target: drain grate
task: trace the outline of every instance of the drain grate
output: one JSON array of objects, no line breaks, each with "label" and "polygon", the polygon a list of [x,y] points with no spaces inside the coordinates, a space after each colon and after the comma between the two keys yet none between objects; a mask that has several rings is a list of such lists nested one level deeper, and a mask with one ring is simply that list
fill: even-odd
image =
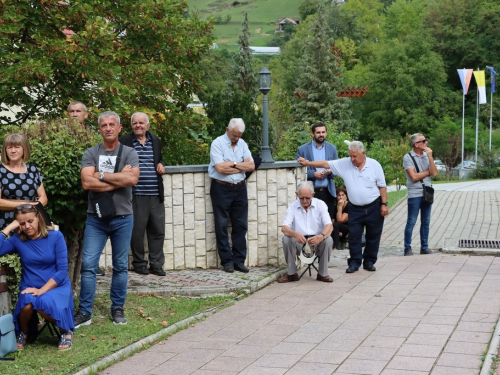
[{"label": "drain grate", "polygon": [[483,240],[475,239],[477,240],[464,239],[460,239],[459,242],[458,247],[461,248],[474,248],[495,249],[500,249],[500,240]]}]

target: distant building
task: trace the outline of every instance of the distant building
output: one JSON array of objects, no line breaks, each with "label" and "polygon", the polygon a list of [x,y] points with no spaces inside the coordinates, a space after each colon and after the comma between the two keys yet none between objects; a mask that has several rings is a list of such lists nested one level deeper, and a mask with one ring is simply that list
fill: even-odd
[{"label": "distant building", "polygon": [[255,55],[279,55],[280,53],[280,47],[254,47],[250,46],[249,48],[252,50],[252,54]]},{"label": "distant building", "polygon": [[290,18],[284,18],[276,24],[274,24],[278,26],[279,27],[275,28],[275,33],[283,33],[285,30],[285,26],[288,22],[289,23],[293,25],[298,25],[299,23],[299,21],[294,20]]}]

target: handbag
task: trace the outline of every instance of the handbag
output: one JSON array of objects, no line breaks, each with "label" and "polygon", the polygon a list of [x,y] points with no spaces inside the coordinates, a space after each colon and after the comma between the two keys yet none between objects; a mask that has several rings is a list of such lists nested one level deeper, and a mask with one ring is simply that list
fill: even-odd
[{"label": "handbag", "polygon": [[[116,216],[116,210],[115,205],[113,199],[113,192],[95,192],[89,191],[89,199],[93,209],[98,219],[103,220],[110,220]],[[120,163],[123,146],[124,145],[120,144],[115,166],[114,173],[118,172],[119,163]]]},{"label": "handbag", "polygon": [[13,314],[7,314],[0,317],[0,360],[13,360],[13,358],[4,358],[7,354],[12,353],[17,351],[17,347],[15,331],[15,327],[13,321]]},{"label": "handbag", "polygon": [[[426,186],[423,181],[423,179],[419,181],[422,183],[423,191],[423,201],[429,204],[433,204],[434,198],[434,190],[432,186]],[[415,169],[418,174],[420,172],[417,164],[414,158],[411,154],[412,153],[408,153],[408,154],[411,158],[415,166]]]}]

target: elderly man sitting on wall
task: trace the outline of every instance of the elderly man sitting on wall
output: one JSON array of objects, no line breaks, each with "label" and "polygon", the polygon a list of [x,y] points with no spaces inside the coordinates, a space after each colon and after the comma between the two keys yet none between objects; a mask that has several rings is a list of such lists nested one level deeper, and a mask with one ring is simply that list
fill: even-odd
[{"label": "elderly man sitting on wall", "polygon": [[319,272],[317,276],[317,281],[330,282],[334,281],[328,274],[328,265],[330,258],[330,252],[333,245],[333,241],[330,235],[332,233],[333,227],[326,203],[318,199],[314,198],[314,187],[311,181],[300,182],[297,188],[296,194],[298,199],[288,207],[286,217],[282,227],[283,236],[283,247],[284,253],[288,266],[288,273],[277,281],[280,283],[298,281],[299,279],[295,262],[303,247],[307,242],[320,258],[319,265]]}]

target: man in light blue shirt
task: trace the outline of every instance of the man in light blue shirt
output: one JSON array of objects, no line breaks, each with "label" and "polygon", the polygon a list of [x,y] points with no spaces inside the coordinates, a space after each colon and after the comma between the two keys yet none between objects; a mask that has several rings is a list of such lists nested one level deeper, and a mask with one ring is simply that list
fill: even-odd
[{"label": "man in light blue shirt", "polygon": [[[338,156],[336,146],[326,141],[327,133],[327,129],[325,123],[316,123],[311,127],[312,141],[300,146],[297,151],[296,158],[303,157],[307,160],[316,161],[337,160]],[[321,168],[307,167],[307,180],[313,182],[314,186],[315,197],[323,201],[327,204],[329,214],[332,219],[335,218],[337,210],[336,203],[336,190],[333,175],[329,168]]]},{"label": "man in light blue shirt", "polygon": [[[212,143],[210,153],[210,164],[208,170],[209,177],[212,178],[210,193],[213,208],[215,225],[217,247],[221,263],[225,272],[231,273],[235,270],[246,273],[250,270],[244,265],[247,256],[246,235],[248,227],[248,200],[245,180],[246,172],[252,172],[255,168],[254,162],[247,144],[241,137],[245,129],[245,124],[241,118],[234,118],[230,120],[225,134],[215,139]],[[231,237],[232,241],[232,249],[229,244],[228,227],[229,218],[231,219],[232,227]]]}]

